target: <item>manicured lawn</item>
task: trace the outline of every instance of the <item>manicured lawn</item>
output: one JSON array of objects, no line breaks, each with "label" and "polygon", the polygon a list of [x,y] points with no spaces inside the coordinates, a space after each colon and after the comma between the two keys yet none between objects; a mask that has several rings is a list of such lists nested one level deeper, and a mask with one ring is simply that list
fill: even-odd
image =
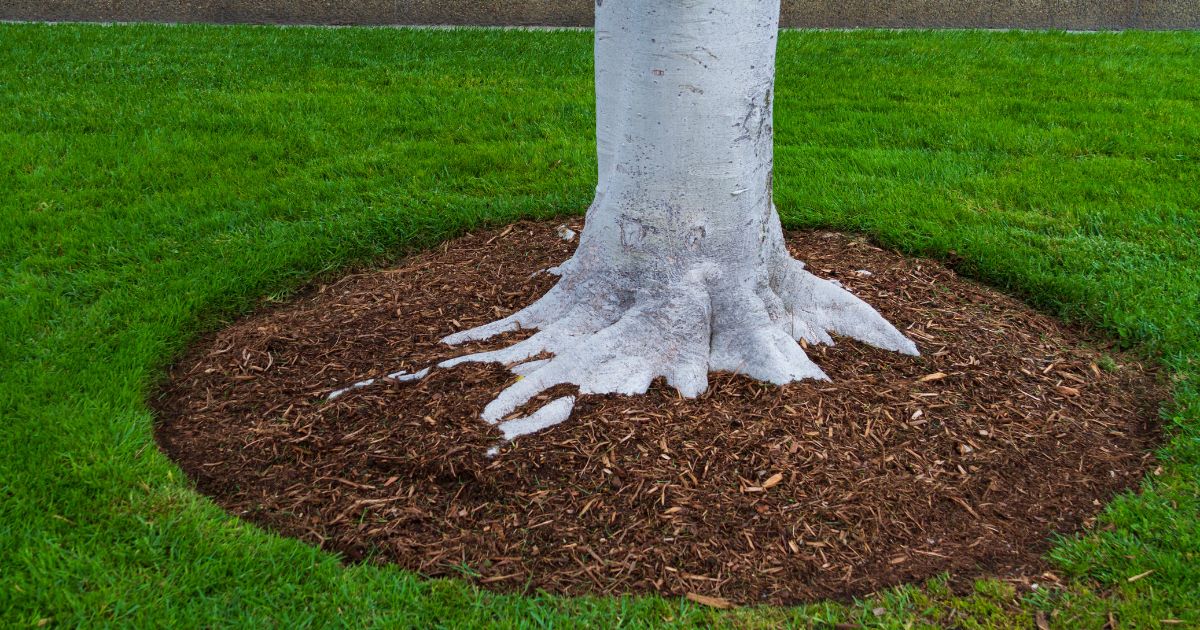
[{"label": "manicured lawn", "polygon": [[1169,618],[1200,625],[1200,107],[1200,33],[1063,34],[1045,33],[794,32],[781,39],[777,108],[777,201],[787,224],[859,231],[907,252],[960,260],[958,268],[1161,359],[1175,381],[1174,400],[1162,413],[1169,440],[1159,453],[1161,471],[1106,508],[1096,532],[1060,541],[1052,555],[1067,587],[1014,595],[1003,583],[981,583],[972,597],[951,597],[939,583],[895,590],[864,602],[722,612],[659,598],[573,599],[492,595],[457,581],[430,582],[389,567],[341,565],[336,557],[236,521],[198,495],[154,446],[146,398],[189,340],[324,273],[391,260],[476,226],[584,211],[594,182],[590,33],[8,24],[0,33],[0,625],[263,625],[462,624],[545,625],[733,621],[747,625],[847,621],[890,627],[930,623],[1026,626],[1043,610],[1057,626],[1101,627],[1111,614],[1125,627],[1152,627]]}]

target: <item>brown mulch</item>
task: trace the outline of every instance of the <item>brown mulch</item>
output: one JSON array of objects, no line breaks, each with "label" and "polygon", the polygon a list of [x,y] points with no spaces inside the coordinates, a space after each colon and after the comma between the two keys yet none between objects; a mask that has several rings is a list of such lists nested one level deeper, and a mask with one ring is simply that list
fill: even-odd
[{"label": "brown mulch", "polygon": [[489,588],[574,594],[652,592],[785,604],[817,598],[854,596],[948,571],[957,585],[981,576],[1042,580],[1050,534],[1088,527],[1105,500],[1137,483],[1151,461],[1162,389],[1151,369],[1115,352],[1115,371],[1094,341],[998,292],[965,280],[938,263],[902,257],[846,235],[805,231],[788,236],[793,253],[819,275],[838,279],[912,336],[924,354],[906,358],[851,342],[808,350],[833,383],[802,382],[779,388],[730,374],[712,375],[709,393],[688,401],[660,383],[643,397],[584,396],[568,422],[505,446],[494,459],[484,455],[499,437],[477,414],[513,377],[500,366],[472,365],[437,372],[414,384],[384,381],[326,402],[330,391],[402,369],[415,371],[445,357],[502,342],[452,349],[437,344],[447,333],[503,316],[547,291],[555,278],[535,272],[565,260],[573,245],[556,238],[553,223],[521,223],[506,229],[470,235],[404,260],[398,268],[351,275],[235,324],[198,344],[174,369],[157,402],[159,444],[215,502],[244,519],[344,554],[348,559],[392,562],[427,575],[467,577]]}]

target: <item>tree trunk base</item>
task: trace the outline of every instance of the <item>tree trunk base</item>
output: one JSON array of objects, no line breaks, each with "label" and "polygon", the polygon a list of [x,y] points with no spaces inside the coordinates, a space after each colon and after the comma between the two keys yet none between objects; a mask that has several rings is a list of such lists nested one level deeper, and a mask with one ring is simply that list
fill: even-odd
[{"label": "tree trunk base", "polygon": [[557,385],[574,384],[582,394],[643,394],[659,376],[683,396],[692,399],[708,389],[708,372],[733,372],[780,385],[804,379],[829,380],[823,371],[808,357],[799,343],[833,345],[834,335],[850,337],[880,348],[916,356],[918,348],[875,310],[834,282],[814,276],[799,262],[783,252],[764,268],[737,275],[703,262],[670,282],[632,284],[630,276],[604,264],[587,264],[605,257],[577,255],[555,271],[563,277],[542,299],[509,317],[446,337],[443,341],[452,345],[488,339],[502,333],[525,329],[538,329],[531,337],[502,349],[462,356],[442,362],[443,369],[467,362],[501,362],[522,378],[499,394],[482,412],[482,419],[493,424],[510,417],[535,396]]}]

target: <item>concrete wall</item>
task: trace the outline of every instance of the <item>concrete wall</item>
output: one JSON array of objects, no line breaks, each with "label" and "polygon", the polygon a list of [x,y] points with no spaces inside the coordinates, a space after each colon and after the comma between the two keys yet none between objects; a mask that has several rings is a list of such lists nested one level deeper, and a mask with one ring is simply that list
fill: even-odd
[{"label": "concrete wall", "polygon": [[[415,24],[591,26],[594,0],[0,0],[0,20],[56,20],[388,25]],[[1088,30],[1111,29],[1200,29],[1200,0],[782,0],[784,26],[828,28],[876,27],[913,28],[1046,28]]]}]

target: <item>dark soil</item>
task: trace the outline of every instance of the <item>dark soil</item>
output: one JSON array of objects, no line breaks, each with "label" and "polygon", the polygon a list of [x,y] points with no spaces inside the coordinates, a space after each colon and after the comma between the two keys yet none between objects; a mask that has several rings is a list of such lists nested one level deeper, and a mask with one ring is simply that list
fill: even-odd
[{"label": "dark soil", "polygon": [[1049,535],[1089,527],[1104,501],[1137,483],[1150,463],[1162,390],[1152,372],[1128,357],[1104,352],[1069,327],[933,262],[906,258],[845,235],[816,232],[790,234],[792,252],[820,276],[837,278],[917,341],[924,356],[909,358],[847,341],[808,350],[834,381],[777,387],[730,374],[712,375],[709,393],[688,401],[660,384],[643,397],[583,396],[569,422],[509,444],[492,460],[484,455],[499,433],[477,418],[484,405],[514,378],[502,366],[472,365],[437,372],[416,383],[381,382],[326,402],[329,392],[367,378],[425,367],[442,358],[504,342],[451,349],[437,343],[445,334],[497,318],[529,303],[551,286],[554,277],[534,273],[568,258],[572,245],[555,237],[553,224],[522,223],[504,230],[470,235],[404,261],[399,268],[352,275],[209,336],[177,365],[157,402],[160,446],[219,504],[244,519],[360,560],[392,562],[430,576],[464,576],[490,588],[568,593],[687,593],[745,603],[784,604],[827,597],[845,598],[948,571],[957,585],[981,576],[1042,580]]}]

